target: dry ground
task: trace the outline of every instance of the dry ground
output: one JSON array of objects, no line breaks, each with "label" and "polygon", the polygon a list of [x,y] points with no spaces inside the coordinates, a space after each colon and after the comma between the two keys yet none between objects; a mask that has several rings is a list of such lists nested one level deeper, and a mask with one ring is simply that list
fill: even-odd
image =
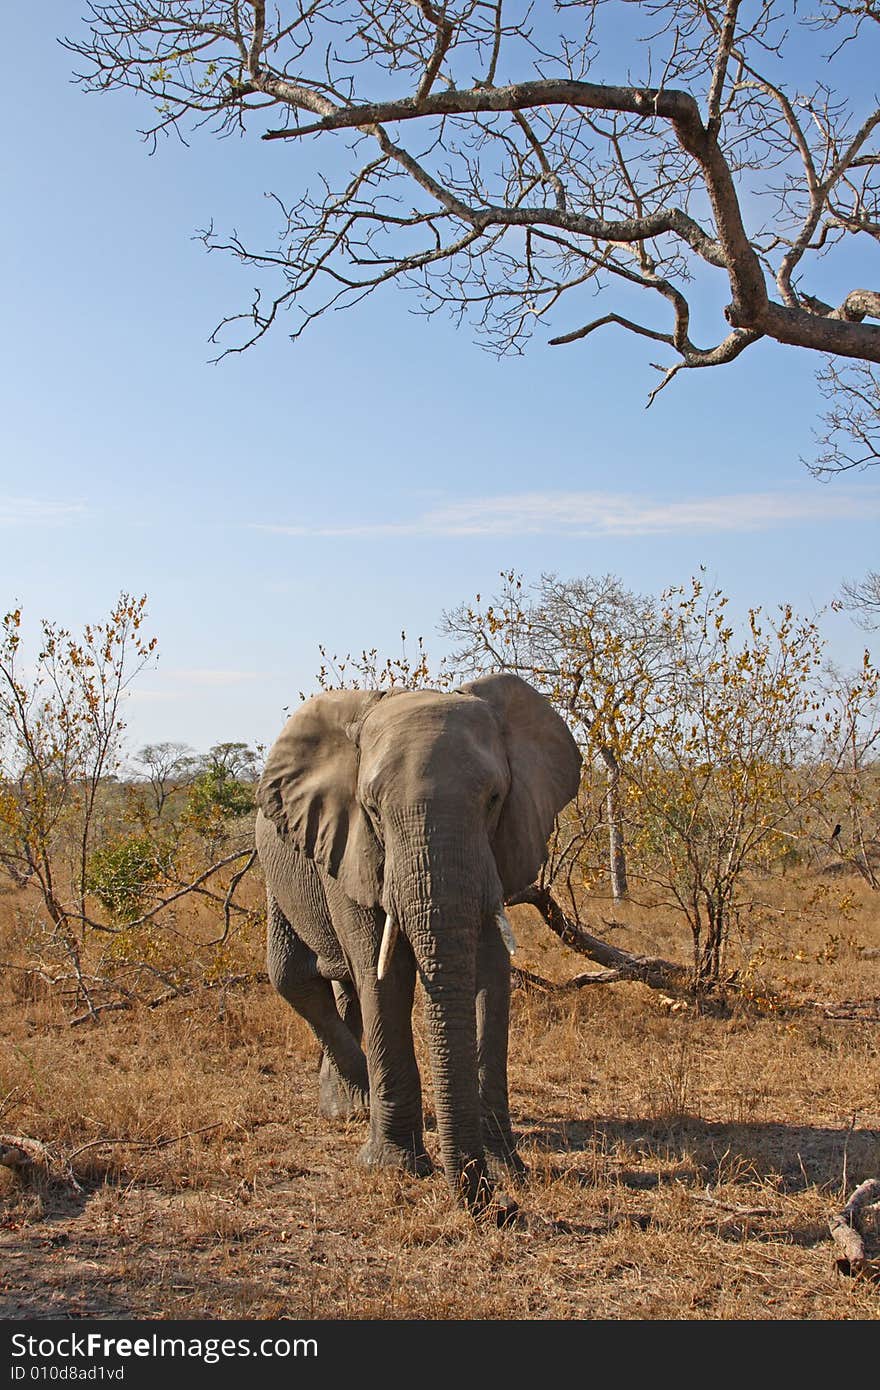
[{"label": "dry ground", "polygon": [[[264,983],[201,991],[158,1008],[105,1014],[100,1025],[69,1028],[57,999],[7,974],[0,987],[0,1132],[30,1136],[50,1146],[53,1162],[24,1180],[0,1168],[0,1313],[2,1317],[501,1319],[876,1319],[880,1314],[880,1284],[837,1274],[826,1223],[856,1183],[880,1172],[880,1024],[790,1008],[798,999],[873,999],[880,1013],[880,903],[857,882],[809,878],[777,885],[773,903],[746,923],[737,945],[752,1001],[720,1015],[702,1015],[640,985],[621,983],[552,996],[515,992],[511,1048],[513,1122],[531,1173],[514,1229],[478,1225],[452,1206],[442,1176],[419,1180],[355,1167],[363,1124],[330,1124],[316,1114],[316,1048],[305,1026]],[[605,928],[610,906],[599,904],[588,925],[626,948],[685,958],[685,937],[662,913],[631,906]],[[590,966],[560,948],[528,909],[512,913],[522,946],[517,961],[549,979],[567,978]],[[437,1148],[427,1083],[428,1147]]]}]

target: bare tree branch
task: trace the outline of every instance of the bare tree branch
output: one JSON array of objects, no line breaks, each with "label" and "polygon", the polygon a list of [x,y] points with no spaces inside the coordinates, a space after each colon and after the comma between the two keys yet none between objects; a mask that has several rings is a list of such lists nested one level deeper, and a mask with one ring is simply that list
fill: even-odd
[{"label": "bare tree branch", "polygon": [[[348,307],[395,281],[416,289],[426,314],[442,308],[471,319],[494,351],[519,350],[538,324],[552,320],[549,342],[571,344],[612,323],[669,349],[661,390],[681,369],[723,365],[761,338],[862,363],[880,364],[880,288],[845,288],[837,309],[823,302],[816,267],[830,257],[843,287],[857,279],[846,256],[853,238],[880,242],[880,108],[854,56],[875,31],[876,0],[818,0],[818,13],[807,15],[791,0],[754,9],[729,0],[721,8],[678,0],[640,0],[632,5],[634,47],[619,57],[622,82],[595,82],[596,56],[622,49],[610,8],[594,0],[533,11],[505,0],[363,0],[280,0],[274,7],[232,0],[88,3],[84,32],[64,42],[81,63],[78,79],[88,90],[131,89],[149,103],[148,140],[211,126],[222,134],[258,125],[266,142],[299,141],[304,163],[329,140],[346,143],[348,166],[339,191],[324,183],[283,203],[279,249],[271,252],[207,232],[206,243],[281,279],[278,289],[257,294],[250,312],[227,315],[217,332],[245,331],[225,352],[240,352],[263,337],[285,311],[297,314],[293,338],[327,310]],[[609,298],[619,281],[661,295],[663,320],[631,313],[623,302],[584,312],[585,288]],[[713,297],[705,269],[716,272],[719,326],[708,346],[689,338],[692,295]]]},{"label": "bare tree branch", "polygon": [[841,606],[854,613],[856,621],[863,627],[869,630],[880,629],[880,572],[870,570],[863,579],[856,581],[845,581],[842,586]]},{"label": "bare tree branch", "polygon": [[817,443],[817,456],[807,465],[816,477],[829,477],[846,471],[861,470],[880,463],[880,371],[867,363],[852,363],[840,368],[831,359],[817,375],[820,392],[830,405],[822,418],[822,429],[814,432]]}]

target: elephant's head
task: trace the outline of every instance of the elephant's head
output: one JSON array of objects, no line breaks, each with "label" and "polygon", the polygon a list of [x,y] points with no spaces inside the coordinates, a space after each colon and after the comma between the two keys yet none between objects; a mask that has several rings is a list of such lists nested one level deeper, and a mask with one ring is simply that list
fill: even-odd
[{"label": "elephant's head", "polygon": [[541,868],[555,817],[577,791],[581,758],[567,726],[544,697],[514,674],[494,674],[477,679],[453,693],[414,691],[385,694],[357,691],[328,692],[307,702],[289,721],[269,756],[259,791],[260,807],[279,832],[337,880],[346,893],[364,907],[381,909],[386,925],[381,947],[376,933],[374,967],[381,982],[399,930],[410,944],[424,989],[439,1133],[445,1169],[454,1188],[472,1188],[470,1173],[483,1171],[475,1016],[477,947],[482,933],[497,930],[503,902],[532,883]]}]

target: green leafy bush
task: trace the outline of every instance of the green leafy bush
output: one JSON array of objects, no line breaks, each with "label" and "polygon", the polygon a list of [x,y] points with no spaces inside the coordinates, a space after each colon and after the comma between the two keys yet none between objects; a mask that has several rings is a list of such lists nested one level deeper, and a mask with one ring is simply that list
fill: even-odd
[{"label": "green leafy bush", "polygon": [[119,925],[132,922],[145,911],[148,891],[162,876],[169,866],[171,857],[170,849],[147,835],[140,834],[123,837],[95,851],[90,858],[87,869],[86,886]]},{"label": "green leafy bush", "polygon": [[245,816],[254,809],[254,788],[231,775],[225,767],[211,766],[196,779],[190,791],[187,804],[188,817],[196,827],[202,828],[227,819],[235,819]]}]

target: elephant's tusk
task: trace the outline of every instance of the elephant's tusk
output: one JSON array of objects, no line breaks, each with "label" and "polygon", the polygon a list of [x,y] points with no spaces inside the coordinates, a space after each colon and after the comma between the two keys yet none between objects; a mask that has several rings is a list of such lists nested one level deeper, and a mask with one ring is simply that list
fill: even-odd
[{"label": "elephant's tusk", "polygon": [[496,912],[494,919],[506,947],[511,956],[514,955],[517,949],[517,943],[509,920],[502,905]]},{"label": "elephant's tusk", "polygon": [[393,953],[399,930],[397,922],[390,914],[387,914],[380,949],[377,970],[377,979],[382,980],[386,973]]}]

